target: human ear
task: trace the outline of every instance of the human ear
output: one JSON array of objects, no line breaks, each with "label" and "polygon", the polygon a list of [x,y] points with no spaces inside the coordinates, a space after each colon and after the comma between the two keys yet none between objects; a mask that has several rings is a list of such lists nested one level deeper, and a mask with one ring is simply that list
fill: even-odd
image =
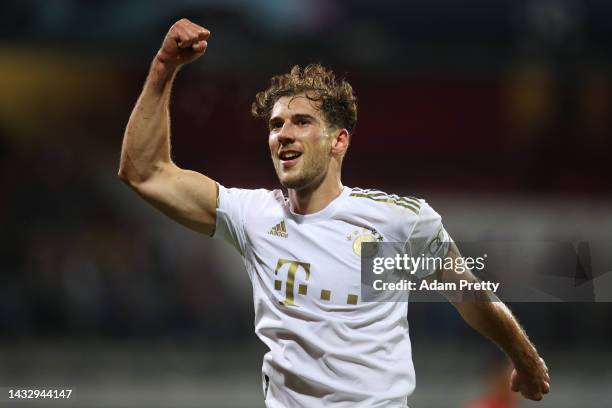
[{"label": "human ear", "polygon": [[339,129],[334,132],[336,133],[332,145],[332,153],[337,154],[344,154],[348,148],[349,143],[350,139],[350,135],[346,129]]}]

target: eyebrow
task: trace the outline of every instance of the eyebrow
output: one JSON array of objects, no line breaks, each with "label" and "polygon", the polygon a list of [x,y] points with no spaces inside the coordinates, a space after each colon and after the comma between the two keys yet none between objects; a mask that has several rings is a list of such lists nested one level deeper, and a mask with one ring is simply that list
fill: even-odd
[{"label": "eyebrow", "polygon": [[[296,113],[291,116],[292,121],[293,120],[300,119],[309,119],[314,121],[318,120],[314,116],[309,114],[303,113]],[[270,118],[269,123],[268,121],[269,126],[271,126],[276,123],[283,120],[281,117],[277,116]]]},{"label": "eyebrow", "polygon": [[292,119],[311,119],[316,121],[316,118],[313,116],[309,114],[294,114],[296,115],[292,115]]}]

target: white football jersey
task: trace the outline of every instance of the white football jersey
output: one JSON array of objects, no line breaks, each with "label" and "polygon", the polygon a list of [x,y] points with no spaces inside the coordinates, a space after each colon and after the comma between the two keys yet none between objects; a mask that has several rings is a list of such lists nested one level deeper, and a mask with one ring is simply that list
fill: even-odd
[{"label": "white football jersey", "polygon": [[[387,194],[379,191],[345,187],[340,195],[321,211],[306,215],[295,214],[281,190],[254,190],[227,188],[219,185],[219,191],[215,237],[222,238],[234,246],[243,257],[253,288],[256,334],[270,348],[263,361],[262,374],[265,403],[267,408],[306,407],[368,407],[406,407],[406,400],[415,387],[415,375],[412,360],[407,318],[408,302],[365,302],[361,300],[360,242],[376,241],[408,244],[416,254],[437,237],[449,241],[439,216],[424,200]],[[435,256],[444,256],[449,246],[442,244]],[[422,277],[435,271],[420,272]]]}]

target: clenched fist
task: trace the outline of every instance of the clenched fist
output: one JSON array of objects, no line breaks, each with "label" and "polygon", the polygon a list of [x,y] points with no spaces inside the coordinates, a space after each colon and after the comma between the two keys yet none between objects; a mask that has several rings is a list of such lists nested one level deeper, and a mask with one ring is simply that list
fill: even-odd
[{"label": "clenched fist", "polygon": [[170,29],[165,37],[161,47],[156,56],[157,60],[166,65],[172,68],[176,68],[193,61],[200,57],[205,51],[207,47],[207,40],[210,35],[210,31],[184,18],[175,23]]},{"label": "clenched fist", "polygon": [[544,394],[547,394],[550,390],[550,379],[548,369],[543,359],[539,358],[529,368],[520,370],[513,370],[511,377],[511,389],[516,392],[520,392],[525,398],[538,401],[542,399]]}]

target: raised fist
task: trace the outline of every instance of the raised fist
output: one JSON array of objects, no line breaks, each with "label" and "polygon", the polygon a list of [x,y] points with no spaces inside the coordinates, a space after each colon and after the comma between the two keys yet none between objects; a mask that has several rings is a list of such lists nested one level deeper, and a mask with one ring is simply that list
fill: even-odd
[{"label": "raised fist", "polygon": [[161,62],[173,68],[176,68],[193,61],[200,57],[205,51],[207,47],[207,40],[210,35],[210,31],[192,22],[185,18],[175,22],[166,35],[160,49],[157,54],[156,58]]}]

